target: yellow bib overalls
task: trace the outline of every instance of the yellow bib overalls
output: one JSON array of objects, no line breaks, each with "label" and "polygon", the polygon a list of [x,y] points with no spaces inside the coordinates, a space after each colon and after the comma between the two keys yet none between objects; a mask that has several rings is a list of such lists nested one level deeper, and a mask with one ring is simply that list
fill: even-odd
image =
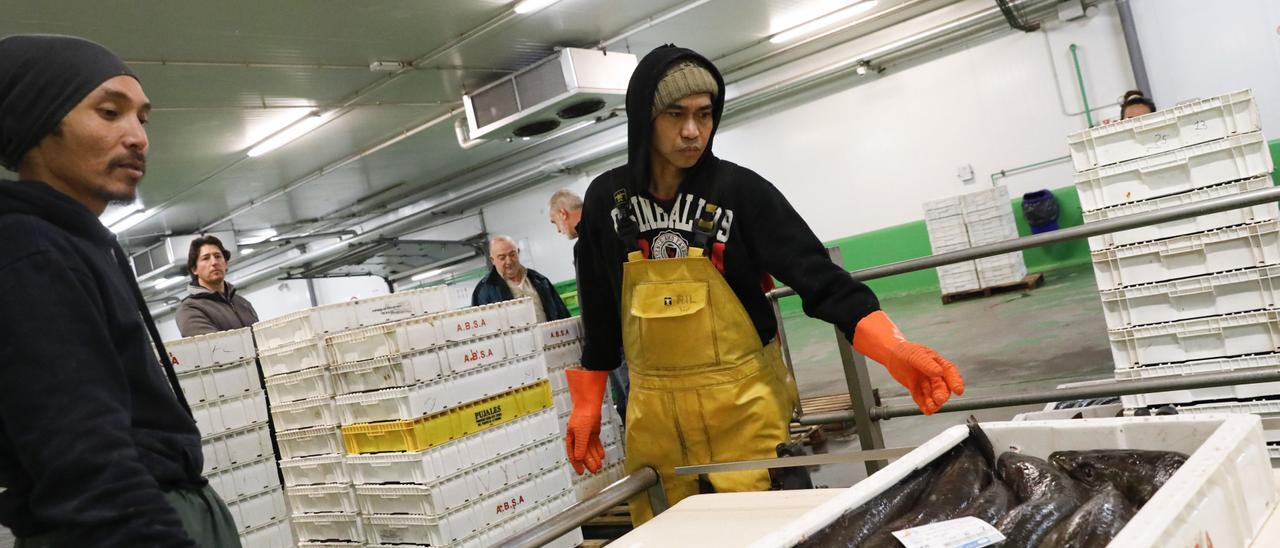
[{"label": "yellow bib overalls", "polygon": [[[624,264],[621,311],[625,354],[630,368],[631,389],[626,421],[626,472],[650,465],[659,473],[670,504],[699,492],[697,476],[675,476],[673,467],[678,466],[776,457],[775,446],[788,440],[790,415],[794,404],[777,340],[764,347],[748,314],[719,271],[695,247],[687,258],[649,260],[634,252]],[[717,492],[760,491],[771,487],[767,470],[712,473],[708,477]],[[637,526],[654,517],[647,498],[643,494],[629,501],[633,524]]]}]

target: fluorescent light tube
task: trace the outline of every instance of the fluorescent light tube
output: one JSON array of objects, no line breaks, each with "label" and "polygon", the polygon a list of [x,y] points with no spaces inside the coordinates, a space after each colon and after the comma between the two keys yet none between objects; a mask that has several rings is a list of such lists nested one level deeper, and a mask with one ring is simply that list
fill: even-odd
[{"label": "fluorescent light tube", "polygon": [[841,22],[868,11],[877,5],[877,0],[865,0],[828,13],[817,18],[777,33],[770,38],[770,43],[779,44],[788,42]]}]

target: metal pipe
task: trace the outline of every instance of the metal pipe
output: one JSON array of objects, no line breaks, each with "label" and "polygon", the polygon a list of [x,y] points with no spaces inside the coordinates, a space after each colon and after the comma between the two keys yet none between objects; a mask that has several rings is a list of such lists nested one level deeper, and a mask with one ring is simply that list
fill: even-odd
[{"label": "metal pipe", "polygon": [[464,150],[468,150],[488,141],[481,139],[470,139],[466,118],[459,117],[454,120],[454,129],[457,142],[460,148]]},{"label": "metal pipe", "polygon": [[[1193,203],[1176,206],[1156,211],[1140,213],[1013,239],[1000,242],[863,269],[849,273],[854,280],[863,281],[952,264],[1087,237],[1236,209],[1280,200],[1280,187],[1274,187]],[[769,292],[769,298],[778,299],[796,294],[793,288],[783,287]]]},{"label": "metal pipe", "polygon": [[[1280,381],[1280,369],[1158,378],[1117,382],[1109,384],[1059,389],[1041,392],[1018,393],[980,398],[956,398],[949,401],[937,412],[942,413],[1063,401],[1182,390],[1263,383]],[[913,404],[870,407],[870,413],[872,420],[884,420],[899,417],[922,415],[920,409]],[[843,413],[835,413],[804,417],[800,420],[802,424],[822,424],[826,422],[845,422],[853,419],[852,411]]]},{"label": "metal pipe", "polygon": [[1083,77],[1078,56],[1078,51],[1079,47],[1075,44],[1071,44],[1069,48],[1072,58],[1076,77],[1082,100],[1084,112],[1089,128],[1095,127],[1089,105]]},{"label": "metal pipe", "polygon": [[513,536],[494,545],[510,548],[526,547],[533,548],[545,545],[571,531],[591,519],[602,514],[608,510],[658,484],[659,474],[650,467],[644,467],[632,473],[593,496],[566,509],[528,530]]},{"label": "metal pipe", "polygon": [[1070,160],[1070,156],[1066,155],[1052,159],[1025,165],[1012,168],[1002,169],[992,173],[990,177],[993,188],[997,179],[1003,178],[1025,172],[1034,170]]},{"label": "metal pipe", "polygon": [[1116,3],[1124,39],[1132,70],[1137,88],[1142,91],[1149,97],[1153,96],[1153,91],[1150,87],[1146,66],[1129,0],[1117,0]]}]

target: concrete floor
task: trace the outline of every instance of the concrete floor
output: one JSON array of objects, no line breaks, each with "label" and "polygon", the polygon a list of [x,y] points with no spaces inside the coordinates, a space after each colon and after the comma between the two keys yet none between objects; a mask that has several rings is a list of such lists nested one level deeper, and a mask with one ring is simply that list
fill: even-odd
[{"label": "concrete floor", "polygon": [[[930,346],[957,365],[966,379],[965,397],[1050,389],[1059,384],[1110,377],[1113,368],[1102,310],[1090,265],[1046,272],[1044,286],[1033,290],[1007,293],[942,305],[936,292],[882,299],[882,307],[910,339]],[[785,318],[786,333],[802,397],[843,393],[848,391],[834,340],[834,330],[829,324],[800,315]],[[922,417],[897,418],[880,423],[887,447],[919,445],[952,425],[963,424],[970,411]],[[849,486],[866,477],[863,464],[823,466],[813,472],[815,483],[831,487]],[[906,392],[880,365],[871,362],[870,377],[885,404],[911,404]],[[982,410],[973,414],[983,421],[1009,420],[1017,413],[1040,409],[1041,405]],[[860,449],[853,434],[832,438],[827,449],[832,452]]]}]

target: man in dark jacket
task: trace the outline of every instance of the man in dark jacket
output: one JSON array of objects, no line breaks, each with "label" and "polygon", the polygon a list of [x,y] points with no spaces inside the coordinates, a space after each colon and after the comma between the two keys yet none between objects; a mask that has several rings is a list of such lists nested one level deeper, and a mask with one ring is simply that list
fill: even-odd
[{"label": "man in dark jacket", "polygon": [[0,181],[0,230],[6,249],[0,257],[0,469],[0,523],[14,531],[19,547],[38,546],[239,546],[236,528],[226,507],[202,477],[201,437],[125,256],[112,234],[96,219],[111,201],[132,201],[145,171],[148,143],[144,127],[151,108],[137,78],[115,55],[94,42],[63,36],[15,36],[0,39],[0,165],[19,174],[20,181]]},{"label": "man in dark jacket", "polygon": [[490,258],[494,266],[488,275],[482,279],[473,292],[472,305],[477,306],[526,297],[533,297],[538,324],[570,317],[567,307],[549,280],[544,276],[531,269],[526,268],[519,262],[519,251],[514,241],[508,236],[499,235],[490,240]]},{"label": "man in dark jacket", "polygon": [[192,281],[188,288],[188,295],[180,304],[176,313],[178,328],[183,338],[248,327],[258,322],[258,316],[251,303],[243,297],[236,294],[236,288],[226,278],[231,255],[219,239],[211,235],[206,235],[192,241],[189,247],[187,266]]}]

